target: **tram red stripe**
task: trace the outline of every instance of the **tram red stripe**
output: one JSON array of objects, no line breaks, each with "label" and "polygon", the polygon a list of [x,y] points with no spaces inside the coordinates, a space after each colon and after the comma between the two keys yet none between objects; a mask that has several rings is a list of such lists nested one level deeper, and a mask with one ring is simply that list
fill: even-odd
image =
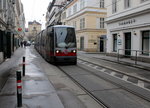
[{"label": "tram red stripe", "polygon": [[76,53],[74,53],[70,52],[66,54],[62,52],[63,53],[56,53],[56,56],[76,56]]}]

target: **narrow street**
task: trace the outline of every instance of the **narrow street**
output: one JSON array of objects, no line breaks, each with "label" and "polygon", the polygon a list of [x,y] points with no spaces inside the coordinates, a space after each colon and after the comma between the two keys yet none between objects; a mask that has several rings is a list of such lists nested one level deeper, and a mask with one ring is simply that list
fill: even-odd
[{"label": "narrow street", "polygon": [[[16,98],[16,70],[22,70],[22,66],[20,65],[22,61],[22,57],[25,56],[26,58],[26,73],[25,77],[22,77],[22,82],[23,90],[22,88],[23,102],[23,107],[28,108],[36,108],[40,107],[43,108],[47,108],[51,106],[51,108],[104,108],[102,107],[111,108],[150,108],[150,91],[149,79],[149,71],[139,69],[110,62],[101,60],[94,57],[94,55],[90,56],[90,54],[86,54],[79,51],[78,54],[78,61],[77,65],[59,65],[55,66],[45,61],[36,51],[33,46],[25,48],[19,48],[14,54],[11,59],[8,60],[1,64],[0,67],[1,71],[0,72],[1,75],[0,82],[4,82],[1,84],[0,101],[0,105],[4,108],[15,108],[17,103]],[[140,86],[139,82],[143,83]],[[123,73],[117,73],[121,71]],[[143,74],[139,73],[143,71]]]},{"label": "narrow street", "polygon": [[0,108],[150,108],[150,19],[150,0],[0,0]]}]

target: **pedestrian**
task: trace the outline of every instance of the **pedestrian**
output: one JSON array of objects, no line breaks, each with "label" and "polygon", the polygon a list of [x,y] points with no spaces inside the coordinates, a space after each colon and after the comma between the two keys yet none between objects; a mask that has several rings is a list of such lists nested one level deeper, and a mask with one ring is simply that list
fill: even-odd
[{"label": "pedestrian", "polygon": [[26,48],[27,42],[25,41],[22,43],[24,44],[24,48]]},{"label": "pedestrian", "polygon": [[22,40],[20,44],[21,46],[22,48],[23,46],[23,42]]}]

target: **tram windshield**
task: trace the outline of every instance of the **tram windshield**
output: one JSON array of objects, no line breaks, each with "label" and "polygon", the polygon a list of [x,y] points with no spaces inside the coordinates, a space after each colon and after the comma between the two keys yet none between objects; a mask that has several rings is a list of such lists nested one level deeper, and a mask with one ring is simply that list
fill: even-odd
[{"label": "tram windshield", "polygon": [[76,39],[75,32],[74,28],[69,28],[61,27],[57,27],[59,28],[55,28],[55,37],[56,47],[63,48],[71,48],[76,47]]}]

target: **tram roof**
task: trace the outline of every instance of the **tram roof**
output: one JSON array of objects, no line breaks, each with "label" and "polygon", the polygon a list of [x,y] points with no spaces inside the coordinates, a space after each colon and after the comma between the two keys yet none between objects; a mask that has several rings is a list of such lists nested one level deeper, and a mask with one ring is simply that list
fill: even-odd
[{"label": "tram roof", "polygon": [[55,25],[52,27],[66,27],[75,28],[73,26],[65,25]]}]

